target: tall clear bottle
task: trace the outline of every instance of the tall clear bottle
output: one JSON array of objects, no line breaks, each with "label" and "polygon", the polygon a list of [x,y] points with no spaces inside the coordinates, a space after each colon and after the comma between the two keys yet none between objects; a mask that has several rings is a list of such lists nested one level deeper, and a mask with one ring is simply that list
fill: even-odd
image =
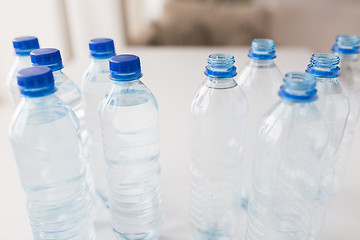
[{"label": "tall clear bottle", "polygon": [[93,167],[94,181],[97,195],[98,195],[107,208],[108,206],[108,193],[106,175],[106,164],[104,159],[99,116],[99,104],[111,87],[112,83],[109,79],[110,72],[109,67],[109,59],[115,55],[114,43],[112,39],[104,38],[91,39],[89,43],[89,47],[91,58],[91,62],[82,79],[82,90],[84,101],[85,118],[90,140],[90,149],[93,162],[92,169]]},{"label": "tall clear bottle", "polygon": [[35,49],[39,49],[39,43],[37,38],[32,36],[25,36],[23,37],[18,37],[13,39],[13,45],[15,52],[16,56],[16,60],[10,70],[8,75],[7,80],[8,91],[10,96],[11,102],[14,108],[18,105],[21,100],[22,96],[19,92],[17,82],[17,75],[18,71],[24,68],[27,68],[32,66],[30,58],[30,52]]},{"label": "tall clear bottle", "polygon": [[244,183],[242,204],[245,209],[247,209],[248,195],[251,190],[251,170],[254,152],[254,148],[256,139],[256,132],[262,116],[277,102],[278,98],[276,93],[282,82],[282,75],[274,61],[276,57],[275,46],[275,42],[270,39],[254,39],[251,44],[251,47],[248,55],[250,59],[246,66],[240,71],[239,76],[236,80],[247,97],[249,104],[249,114],[246,135],[247,142],[245,150],[244,172]]},{"label": "tall clear bottle", "polygon": [[85,182],[85,168],[81,150],[82,146],[79,136],[79,122],[72,110],[53,94],[56,90],[53,75],[50,69],[46,67],[33,67],[21,70],[18,74],[18,82],[20,91],[24,98],[17,108],[10,125],[9,136],[17,164],[22,185],[27,197],[27,207],[33,234],[35,240],[60,239],[83,240],[95,240],[95,232],[91,214],[89,191]]},{"label": "tall clear bottle", "polygon": [[340,59],[338,55],[327,53],[315,53],[312,56],[306,71],[316,77],[319,99],[315,103],[327,125],[329,133],[329,141],[322,161],[320,162],[321,178],[320,188],[316,197],[313,203],[313,221],[311,233],[311,238],[316,239],[321,231],[325,219],[327,206],[334,195],[335,188],[334,184],[336,172],[336,164],[339,159],[339,152],[349,112],[349,103],[347,98],[343,92],[338,80],[340,73],[339,62],[340,64]]},{"label": "tall clear bottle", "polygon": [[196,95],[191,105],[190,134],[191,138],[190,147],[191,158],[190,177],[190,223],[193,235],[197,240],[214,239],[231,239],[236,235],[239,223],[241,206],[242,174],[242,167],[243,153],[245,142],[245,131],[248,109],[248,104],[246,98],[241,89],[234,79],[237,74],[233,56],[225,54],[211,54],[208,59],[208,64],[205,69],[206,78]]},{"label": "tall clear bottle", "polygon": [[91,161],[89,141],[88,133],[84,116],[84,111],[83,104],[82,95],[80,90],[73,80],[72,80],[62,71],[63,67],[64,69],[61,56],[59,49],[49,48],[43,48],[34,50],[30,53],[31,57],[31,61],[34,66],[47,66],[52,70],[57,90],[54,94],[59,98],[74,111],[80,122],[80,133],[81,140],[83,144],[83,155],[86,163],[87,173],[87,182],[89,185],[90,192],[92,196],[92,202],[94,205],[94,186],[92,177],[91,166]]},{"label": "tall clear bottle", "polygon": [[342,184],[347,164],[352,148],[352,143],[354,138],[356,125],[358,125],[360,113],[360,65],[359,54],[360,50],[359,46],[360,42],[360,37],[353,35],[337,35],[336,42],[333,46],[332,49],[335,54],[339,55],[341,60],[340,63],[341,74],[339,78],[339,82],[343,89],[344,93],[347,97],[350,105],[350,110],[340,151],[340,158],[337,164],[336,177],[335,179],[336,189],[339,190]]},{"label": "tall clear bottle", "polygon": [[140,80],[142,76],[139,56],[131,55],[118,55],[110,59],[110,65],[112,87],[101,102],[99,109],[100,122],[105,158],[107,165],[107,173],[109,188],[109,204],[111,212],[113,230],[117,239],[133,240],[137,239],[152,240],[159,237],[162,220],[161,193],[161,174],[159,160],[159,138],[158,105],[156,100],[152,93]]},{"label": "tall clear bottle", "polygon": [[258,130],[254,157],[253,174],[253,190],[249,201],[248,216],[245,239],[250,240],[299,239],[309,239],[312,216],[312,204],[319,191],[321,180],[321,161],[328,142],[328,132],[326,124],[314,103],[317,98],[315,77],[307,73],[292,73],[285,74],[284,83],[280,88],[279,94],[281,98],[269,112],[265,114]]}]

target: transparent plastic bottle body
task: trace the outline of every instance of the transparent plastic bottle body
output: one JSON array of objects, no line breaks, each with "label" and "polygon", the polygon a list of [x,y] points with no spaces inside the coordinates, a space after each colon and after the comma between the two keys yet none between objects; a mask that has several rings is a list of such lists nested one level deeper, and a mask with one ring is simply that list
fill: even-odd
[{"label": "transparent plastic bottle body", "polygon": [[354,138],[355,133],[355,129],[358,124],[360,113],[360,62],[358,59],[358,54],[339,54],[341,59],[340,64],[341,74],[338,80],[342,87],[344,93],[348,99],[350,106],[350,110],[339,154],[340,154],[340,157],[336,167],[335,187],[337,191],[341,188],[343,180],[345,176],[346,168],[351,151],[352,147],[352,143]]},{"label": "transparent plastic bottle body", "polygon": [[16,56],[16,60],[12,67],[11,67],[10,71],[8,75],[7,82],[8,90],[10,97],[12,105],[15,109],[20,102],[22,98],[18,88],[16,74],[17,76],[18,71],[24,68],[27,68],[32,66],[30,58],[30,55],[25,55],[23,56]]},{"label": "transparent plastic bottle body", "polygon": [[148,88],[139,80],[132,81],[115,81],[111,89],[101,103],[99,110],[105,159],[107,164],[107,173],[109,188],[109,204],[112,216],[112,224],[116,239],[158,239],[162,220],[161,193],[161,178],[160,165],[158,160],[159,154],[158,106],[156,100]]},{"label": "transparent plastic bottle body", "polygon": [[[79,120],[80,124],[80,135],[83,146],[82,153],[85,160],[86,165],[87,181],[92,198],[92,204],[94,205],[95,192],[94,187],[93,177],[92,170],[92,157],[90,154],[90,149],[88,131],[85,120],[85,114],[83,106],[83,101],[81,92],[77,85],[66,75],[60,70],[56,70],[58,71],[53,71],[53,73],[57,90],[54,94],[58,97],[67,105],[71,108],[76,115]],[[93,210],[95,211],[95,207]]]},{"label": "transparent plastic bottle body", "polygon": [[251,181],[252,177],[251,175],[256,137],[256,133],[262,116],[278,101],[277,91],[282,81],[282,75],[273,60],[258,60],[250,59],[249,63],[245,66],[239,74],[237,81],[247,98],[249,105],[249,114],[246,135],[247,143],[245,149],[245,155],[244,168],[248,170],[244,174],[244,184],[242,204],[245,209],[247,209],[248,196],[251,191]]},{"label": "transparent plastic bottle body", "polygon": [[232,239],[237,233],[240,217],[241,203],[243,150],[245,142],[245,130],[248,107],[246,98],[241,89],[234,80],[234,78],[207,78],[198,92],[191,106],[191,114],[190,129],[191,139],[190,146],[191,156],[190,179],[190,223],[193,235],[197,240],[214,239]]},{"label": "transparent plastic bottle body", "polygon": [[316,77],[319,98],[315,103],[327,125],[329,135],[329,139],[324,156],[320,163],[321,178],[320,187],[317,195],[313,202],[313,220],[311,232],[311,239],[316,239],[321,231],[325,218],[328,204],[333,197],[335,192],[335,187],[334,185],[336,173],[336,165],[339,160],[339,152],[349,112],[349,103],[338,82],[338,78],[340,74],[340,69],[339,67],[340,59],[338,55],[327,53],[316,53],[312,55],[306,71]]},{"label": "transparent plastic bottle body", "polygon": [[19,171],[20,179],[27,198],[27,208],[35,240],[46,239],[60,239],[83,240],[95,239],[95,232],[92,220],[89,191],[85,182],[85,169],[81,151],[82,146],[80,141],[78,120],[71,110],[52,94],[44,97],[30,98],[25,97],[18,107],[11,124],[9,134]]},{"label": "transparent plastic bottle body", "polygon": [[320,167],[320,161],[327,143],[327,128],[318,110],[313,103],[293,103],[281,99],[276,105],[264,118],[259,129],[256,145],[253,169],[253,192],[249,202],[247,227],[245,240],[288,239],[309,239],[312,216],[312,201],[318,192],[321,180]]},{"label": "transparent plastic bottle body", "polygon": [[103,152],[103,146],[102,142],[99,115],[99,104],[111,87],[112,83],[109,79],[109,59],[92,59],[92,61],[84,76],[82,84],[82,89],[84,100],[85,119],[89,134],[91,154],[93,161],[93,166],[92,166],[96,191],[98,195],[108,208],[108,191],[106,175],[106,165]]},{"label": "transparent plastic bottle body", "polygon": [[326,215],[327,206],[335,194],[335,188],[334,184],[336,173],[336,165],[339,160],[339,152],[349,112],[349,103],[346,96],[344,94],[341,87],[336,78],[332,79],[326,78],[317,78],[317,87],[319,99],[315,103],[327,125],[329,136],[328,144],[322,160],[320,163],[321,176],[320,189],[313,203],[314,210],[313,224],[311,233],[314,240],[321,231]]}]

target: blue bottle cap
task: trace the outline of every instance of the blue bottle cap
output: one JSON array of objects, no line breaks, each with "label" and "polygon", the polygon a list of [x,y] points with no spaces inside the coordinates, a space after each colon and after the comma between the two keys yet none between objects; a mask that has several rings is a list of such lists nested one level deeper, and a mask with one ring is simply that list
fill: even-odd
[{"label": "blue bottle cap", "polygon": [[31,57],[31,61],[34,67],[35,66],[45,66],[49,67],[52,71],[56,71],[62,69],[63,67],[61,55],[59,50],[58,49],[50,48],[42,48],[40,49],[34,50],[30,53]]},{"label": "blue bottle cap", "polygon": [[205,72],[204,72],[207,77],[214,78],[232,78],[236,76],[237,74],[236,67],[233,65],[235,62],[234,56],[233,56],[229,54],[224,54],[221,53],[217,54],[213,54],[209,55],[208,60],[208,64],[205,68]]},{"label": "blue bottle cap", "polygon": [[100,59],[104,59],[109,58],[115,56],[115,51],[114,42],[112,39],[106,38],[96,38],[91,40],[90,39],[89,45],[90,55],[94,58]]},{"label": "blue bottle cap", "polygon": [[32,50],[40,48],[39,47],[39,43],[37,38],[32,36],[25,36],[21,37],[18,37],[13,39],[13,45],[16,55],[22,56],[26,56],[29,55]]},{"label": "blue bottle cap", "polygon": [[314,53],[310,59],[310,63],[307,67],[306,72],[310,73],[316,77],[325,78],[335,78],[340,76],[340,66],[339,68],[340,61],[340,57],[335,54],[327,53]]},{"label": "blue bottle cap", "polygon": [[112,57],[109,61],[110,72],[111,72],[110,78],[115,81],[129,81],[138,79],[142,77],[140,60],[138,56],[129,54],[122,54],[124,55],[119,55]]},{"label": "blue bottle cap", "polygon": [[270,60],[276,58],[275,43],[273,40],[269,39],[254,39],[251,43],[251,47],[248,54],[249,57],[256,60]]},{"label": "blue bottle cap", "polygon": [[56,91],[54,83],[54,78],[51,69],[47,67],[43,66],[33,67],[23,69],[18,72],[17,76],[17,80],[20,91],[21,94],[30,97],[38,97],[45,96],[51,94]]},{"label": "blue bottle cap", "polygon": [[333,45],[332,50],[334,52],[342,54],[357,54],[360,52],[359,43],[360,45],[360,40],[359,36],[353,35],[338,35],[336,38],[336,43]]},{"label": "blue bottle cap", "polygon": [[283,80],[284,84],[280,86],[280,89],[278,93],[280,97],[289,101],[299,103],[303,103],[315,101],[317,98],[316,82],[316,78],[312,75],[308,73],[304,72],[291,72],[286,74]]}]

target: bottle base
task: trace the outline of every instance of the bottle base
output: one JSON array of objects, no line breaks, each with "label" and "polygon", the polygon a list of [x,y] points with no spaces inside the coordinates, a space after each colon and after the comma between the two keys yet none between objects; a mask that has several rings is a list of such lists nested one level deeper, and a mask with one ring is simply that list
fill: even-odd
[{"label": "bottle base", "polygon": [[159,235],[157,232],[153,231],[146,232],[142,233],[121,233],[113,229],[113,231],[117,240],[157,240],[159,239]]}]

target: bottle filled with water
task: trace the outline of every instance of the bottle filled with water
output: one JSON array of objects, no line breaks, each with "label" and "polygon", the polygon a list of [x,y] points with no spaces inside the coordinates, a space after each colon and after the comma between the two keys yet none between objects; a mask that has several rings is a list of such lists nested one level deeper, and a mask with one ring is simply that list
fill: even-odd
[{"label": "bottle filled with water", "polygon": [[9,136],[17,164],[22,185],[27,197],[27,207],[34,239],[50,239],[95,240],[95,233],[91,213],[89,191],[85,182],[85,169],[81,151],[82,147],[79,136],[79,122],[72,110],[66,105],[54,94],[55,90],[53,74],[48,67],[33,67],[21,70],[18,74],[18,82],[21,93],[24,97],[13,117],[10,127]]},{"label": "bottle filled with water", "polygon": [[159,156],[158,104],[152,93],[140,80],[142,76],[139,56],[131,55],[118,55],[110,59],[110,65],[112,87],[100,104],[99,112],[105,158],[107,165],[107,173],[109,188],[109,204],[111,212],[113,229],[117,239],[158,239],[162,221],[160,164],[158,160]]},{"label": "bottle filled with water", "polygon": [[313,221],[311,233],[312,239],[316,239],[321,231],[325,218],[327,205],[328,205],[334,194],[334,185],[336,170],[336,164],[339,159],[339,152],[349,112],[349,103],[338,81],[338,77],[340,76],[340,69],[339,67],[340,59],[338,55],[327,53],[315,53],[312,56],[306,71],[316,77],[317,85],[317,91],[319,98],[315,103],[327,125],[329,137],[328,144],[323,158],[320,162],[321,177],[320,188],[316,197],[313,202]]},{"label": "bottle filled with water", "polygon": [[8,75],[7,81],[8,91],[10,95],[11,102],[14,108],[18,105],[21,100],[22,96],[19,92],[17,82],[17,74],[20,69],[31,67],[30,52],[35,49],[39,49],[39,43],[37,38],[32,36],[23,36],[25,37],[20,37],[13,39],[13,45],[15,52],[16,56],[16,60],[11,69]]},{"label": "bottle filled with water", "polygon": [[360,50],[359,46],[360,42],[360,37],[353,35],[338,35],[335,43],[332,48],[333,52],[339,56],[341,60],[340,63],[341,74],[339,78],[339,82],[342,86],[343,90],[349,101],[350,106],[350,110],[348,118],[340,151],[340,157],[336,167],[336,179],[335,177],[336,190],[340,189],[346,171],[345,171],[352,147],[352,143],[354,138],[356,125],[358,125],[360,113],[360,65],[359,54]]},{"label": "bottle filled with water", "polygon": [[258,130],[254,157],[252,191],[248,208],[248,218],[245,240],[302,239],[309,239],[312,216],[312,204],[318,193],[321,181],[321,161],[327,145],[328,135],[327,126],[314,102],[317,98],[315,77],[307,73],[299,73],[293,72],[285,75],[284,82],[279,91],[280,100],[264,117]]},{"label": "bottle filled with water", "polygon": [[84,101],[85,118],[90,140],[91,152],[93,163],[92,167],[96,192],[105,205],[108,208],[108,193],[106,175],[106,164],[104,159],[99,116],[99,104],[111,87],[112,83],[109,79],[110,70],[109,69],[109,59],[115,55],[114,43],[112,39],[102,38],[90,39],[89,46],[91,58],[91,63],[86,71],[82,81],[82,90]]},{"label": "bottle filled with water", "polygon": [[61,55],[59,49],[49,48],[41,48],[31,52],[31,61],[34,66],[47,66],[52,70],[57,90],[54,94],[58,97],[67,105],[71,108],[76,115],[80,122],[80,134],[81,140],[83,144],[83,156],[85,160],[87,171],[87,184],[89,185],[89,189],[92,196],[92,202],[94,206],[94,188],[92,176],[91,167],[90,149],[89,142],[88,133],[84,117],[84,111],[82,103],[82,95],[80,90],[76,84],[62,71],[63,65]]},{"label": "bottle filled with water", "polygon": [[277,102],[278,98],[276,93],[282,81],[282,76],[277,66],[274,61],[276,57],[275,46],[275,42],[270,39],[254,39],[251,44],[251,47],[248,55],[250,59],[246,66],[241,71],[237,80],[238,83],[244,92],[249,102],[249,114],[246,135],[247,142],[245,150],[245,157],[244,166],[248,170],[244,172],[244,183],[242,204],[245,210],[247,209],[248,195],[251,188],[251,170],[257,131],[258,125],[263,115]]},{"label": "bottle filled with water", "polygon": [[248,105],[246,98],[240,87],[233,78],[237,75],[233,56],[225,54],[211,54],[208,59],[208,64],[205,69],[206,78],[196,95],[191,105],[190,132],[191,139],[190,146],[191,159],[190,176],[190,223],[193,235],[197,240],[214,239],[232,239],[237,233],[240,217],[242,181],[242,164],[245,139],[245,128],[247,119]]}]

